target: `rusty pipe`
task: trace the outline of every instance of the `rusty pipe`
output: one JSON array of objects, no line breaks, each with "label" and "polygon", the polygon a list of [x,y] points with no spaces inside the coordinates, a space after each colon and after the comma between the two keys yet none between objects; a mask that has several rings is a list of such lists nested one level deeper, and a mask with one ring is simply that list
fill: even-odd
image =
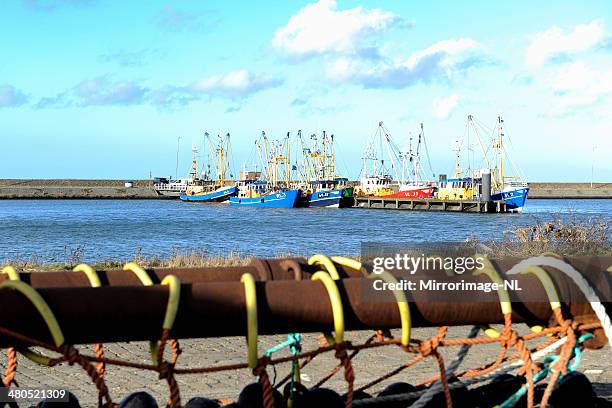
[{"label": "rusty pipe", "polygon": [[[145,340],[159,338],[168,298],[168,287],[156,285],[147,287],[131,286],[40,288],[39,292],[53,311],[64,333],[67,342],[71,344]],[[277,280],[256,282],[259,326],[259,334],[276,334],[294,332],[317,332],[330,330],[333,326],[333,318],[326,290],[320,282],[312,281]],[[206,282],[202,283],[182,284],[179,310],[171,335],[176,338],[199,338],[244,335],[246,331],[246,310],[243,285],[239,282]],[[413,327],[452,325],[490,324],[503,322],[496,292],[483,293],[479,301],[455,302],[451,300],[430,301],[408,291]],[[391,292],[381,301],[371,301],[372,279],[353,278],[336,281],[343,301],[346,330],[399,328],[400,317]],[[51,340],[43,321],[24,296],[14,291],[5,291],[0,294],[0,326],[42,341]],[[595,321],[590,306],[574,284],[559,285],[559,295],[563,300],[565,311],[584,322]],[[548,301],[522,302],[520,298],[515,298],[516,306],[513,311],[513,322],[547,322],[553,317]],[[546,299],[545,291],[533,276],[518,276],[519,283],[528,290],[523,294],[531,299]],[[0,347],[6,347],[15,343],[8,338],[0,335]],[[440,292],[440,299],[452,299],[449,293]],[[480,276],[465,279],[476,281],[486,279]]]},{"label": "rusty pipe", "polygon": [[[216,267],[164,268],[147,268],[146,271],[154,283],[159,283],[169,274],[176,275],[182,282],[189,283],[225,281],[240,281],[241,276],[245,273],[250,273],[258,280],[295,280],[306,279],[322,268],[308,264],[305,258],[263,259],[255,258],[248,265],[242,266]],[[84,274],[67,271],[50,271],[46,272],[20,272],[20,279],[36,288],[73,287],[85,287],[90,285],[88,280]],[[137,285],[141,282],[133,273],[119,269],[97,270],[101,281],[104,286],[114,286]],[[340,265],[336,266],[341,277],[361,277],[365,273]],[[9,278],[5,275],[0,273],[0,282]]]},{"label": "rusty pipe", "polygon": [[[162,268],[147,268],[146,271],[154,283],[160,283],[168,274],[174,274],[184,283],[220,282],[225,281],[239,281],[243,273],[250,273],[259,281],[274,280],[295,280],[308,279],[312,274],[321,269],[319,266],[308,265],[305,258],[285,258],[263,259],[255,258],[248,265],[242,266],[218,267]],[[52,271],[48,272],[20,272],[20,279],[36,288],[73,287],[85,287],[90,285],[88,280],[84,274],[67,271]],[[604,287],[603,281],[608,279],[602,271],[612,264],[612,257],[576,257],[565,260],[595,281],[595,286]],[[133,273],[119,269],[97,270],[101,281],[104,286],[114,286],[137,285],[141,283]],[[355,278],[367,275],[365,268],[360,271],[336,264],[340,276],[344,278]],[[491,261],[501,273],[508,270],[522,259],[516,258],[506,258]],[[431,276],[438,274],[445,276],[445,272],[436,270],[424,272],[420,270],[416,274],[425,273]],[[0,282],[9,278],[5,275],[0,273]]]}]

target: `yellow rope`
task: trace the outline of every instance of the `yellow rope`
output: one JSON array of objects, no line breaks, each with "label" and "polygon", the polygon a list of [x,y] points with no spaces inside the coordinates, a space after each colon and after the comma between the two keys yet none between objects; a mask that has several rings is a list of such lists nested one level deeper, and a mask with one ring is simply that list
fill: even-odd
[{"label": "yellow rope", "polygon": [[19,275],[13,267],[9,265],[10,266],[6,266],[2,269],[1,273],[8,275],[9,279],[11,280],[15,280],[19,281],[20,279]]},{"label": "yellow rope", "polygon": [[[168,275],[162,280],[161,285],[165,285],[169,286],[169,294],[166,311],[162,328],[166,330],[171,330],[174,324],[178,312],[180,299],[180,280],[174,275]],[[156,341],[150,341],[150,350],[152,361],[156,364],[161,363],[158,361],[159,343]]]},{"label": "yellow rope", "polygon": [[38,292],[29,285],[23,282],[15,280],[8,280],[10,281],[5,281],[0,284],[0,289],[10,289],[18,291],[28,298],[28,299],[35,307],[45,322],[50,332],[54,342],[57,347],[63,346],[64,341],[64,337],[59,325],[53,313],[46,302]]},{"label": "yellow rope", "polygon": [[504,315],[512,312],[512,308],[509,295],[498,272],[487,258],[477,253],[476,257],[480,257],[483,261],[483,268],[475,269],[473,275],[476,276],[483,274],[487,275],[493,282],[498,284],[497,292],[500,302],[501,310]]},{"label": "yellow rope", "polygon": [[336,263],[350,268],[359,271],[362,269],[362,263],[356,260],[347,257],[337,256],[333,256],[332,255],[331,260]]},{"label": "yellow rope", "polygon": [[344,339],[344,319],[343,308],[341,298],[336,284],[330,275],[324,272],[320,271],[314,274],[311,279],[316,281],[317,280],[321,281],[324,285],[329,297],[332,308],[332,310],[334,321],[334,329],[335,335],[334,342],[337,344],[343,343]]},{"label": "yellow rope", "polygon": [[93,268],[86,264],[80,264],[73,268],[74,273],[75,272],[81,272],[85,274],[88,279],[90,283],[91,287],[101,287],[101,282],[97,273]]},{"label": "yellow rope", "polygon": [[308,265],[314,265],[316,264],[324,267],[330,276],[335,280],[339,280],[340,277],[334,264],[330,258],[324,255],[320,254],[315,254],[308,259]]},{"label": "yellow rope", "polygon": [[[512,308],[509,295],[503,284],[503,282],[497,271],[488,259],[480,254],[476,254],[476,257],[483,259],[483,268],[477,269],[473,272],[473,276],[484,274],[488,276],[493,282],[498,284],[497,292],[500,302],[502,314],[512,313]],[[486,335],[491,338],[498,338],[501,334],[490,326],[486,326],[483,328]]]},{"label": "yellow rope", "polygon": [[255,368],[258,363],[258,324],[257,301],[255,282],[254,277],[248,273],[244,273],[241,278],[245,291],[245,298],[247,317],[247,344],[248,352],[247,359],[249,368]]},{"label": "yellow rope", "polygon": [[[21,354],[28,359],[40,365],[49,366],[52,359],[42,354],[32,350],[28,348],[16,350]],[[7,266],[2,269],[1,273],[8,275],[10,281],[21,281],[19,274],[12,266]]]},{"label": "yellow rope", "polygon": [[162,280],[161,285],[169,285],[169,295],[166,312],[163,325],[163,329],[171,330],[173,326],[178,311],[180,299],[180,280],[174,275],[168,275]]},{"label": "yellow rope", "polygon": [[[402,332],[401,341],[402,346],[408,346],[410,340],[411,328],[411,316],[409,306],[404,291],[400,290],[393,290],[392,292],[396,300],[400,314],[401,328]],[[381,279],[386,282],[392,284],[397,284],[398,282],[396,278],[388,272],[384,272],[381,274],[370,274],[368,278],[377,279]]]},{"label": "yellow rope", "polygon": [[561,307],[561,305],[557,291],[552,280],[547,272],[542,268],[538,266],[529,266],[522,271],[521,274],[535,274],[542,284],[545,290],[551,306],[553,310],[557,309]]},{"label": "yellow rope", "polygon": [[154,284],[151,279],[144,269],[137,264],[133,262],[129,262],[124,265],[123,270],[130,271],[134,273],[138,278],[144,286],[150,286]]},{"label": "yellow rope", "polygon": [[[163,326],[163,328],[169,330],[172,328],[178,309],[180,298],[180,282],[176,276],[172,275],[168,275],[161,282],[162,285],[169,285],[169,290],[170,292],[165,316]],[[153,282],[144,269],[134,262],[129,262],[124,265],[123,270],[130,271],[135,274],[144,286],[154,286]],[[155,340],[150,342],[150,350],[151,358],[154,364],[159,364],[157,357],[159,349],[159,342]]]}]

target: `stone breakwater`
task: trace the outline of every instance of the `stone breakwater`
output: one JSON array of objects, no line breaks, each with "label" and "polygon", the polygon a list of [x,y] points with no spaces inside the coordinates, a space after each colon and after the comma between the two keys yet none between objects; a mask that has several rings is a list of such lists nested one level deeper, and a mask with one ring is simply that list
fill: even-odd
[{"label": "stone breakwater", "polygon": [[124,187],[125,180],[70,180],[66,179],[50,180],[6,180],[0,180],[0,199],[156,199],[165,198],[158,195],[152,188],[152,183],[147,180],[135,180],[132,188]]},{"label": "stone breakwater", "polygon": [[555,183],[540,182],[536,183],[529,183],[530,189],[529,198],[570,199],[585,199],[612,198],[612,183],[581,183]]},{"label": "stone breakwater", "polygon": [[[148,180],[134,180],[133,187],[128,188],[124,187],[125,180],[59,179],[0,179],[0,199],[156,199],[169,198],[160,196],[152,189],[152,182]],[[535,182],[530,184],[529,198],[536,199],[576,199],[587,198],[591,199],[604,198],[612,198],[612,183],[582,183],[569,183]]]}]

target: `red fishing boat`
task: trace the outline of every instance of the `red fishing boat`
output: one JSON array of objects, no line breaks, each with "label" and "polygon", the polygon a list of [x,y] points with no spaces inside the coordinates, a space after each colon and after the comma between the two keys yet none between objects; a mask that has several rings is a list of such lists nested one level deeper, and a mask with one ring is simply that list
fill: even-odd
[{"label": "red fishing boat", "polygon": [[[421,161],[421,147],[426,151],[428,164],[429,157],[424,136],[423,123],[420,128],[416,148],[413,148],[413,137],[409,138],[408,148],[403,151],[398,148],[384,126],[383,122],[379,122],[379,126],[375,135],[369,143],[364,152],[359,189],[357,189],[359,195],[389,198],[432,198],[435,188],[434,183],[425,179]],[[387,156],[386,160],[381,156]]]}]

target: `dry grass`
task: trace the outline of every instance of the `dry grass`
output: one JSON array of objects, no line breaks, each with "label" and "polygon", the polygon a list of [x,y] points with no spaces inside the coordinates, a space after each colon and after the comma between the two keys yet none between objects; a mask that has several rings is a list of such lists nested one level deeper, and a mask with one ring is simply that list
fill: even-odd
[{"label": "dry grass", "polygon": [[479,245],[478,240],[473,240],[480,248],[486,248],[486,251],[494,256],[503,256],[526,257],[538,255],[547,252],[553,252],[565,256],[601,256],[612,255],[612,243],[610,229],[611,220],[600,216],[590,218],[586,220],[579,220],[574,217],[564,220],[557,216],[551,221],[545,222],[536,218],[533,225],[522,227],[517,227],[501,239]]},{"label": "dry grass", "polygon": [[[239,266],[248,264],[252,258],[243,256],[233,252],[226,255],[212,255],[202,251],[180,252],[175,252],[170,257],[165,258],[149,255],[143,255],[139,249],[132,257],[124,259],[106,260],[89,264],[96,269],[102,270],[122,268],[124,264],[131,261],[136,263],[145,268],[157,268],[170,267],[175,268],[184,267],[216,267]],[[24,259],[18,258],[6,260],[3,264],[12,266],[21,271],[46,271],[71,270],[75,266],[83,262],[84,251],[82,247],[76,247],[78,248],[65,250],[65,256],[62,260],[57,257],[51,262],[42,262],[38,257],[33,256],[28,259]]]}]

